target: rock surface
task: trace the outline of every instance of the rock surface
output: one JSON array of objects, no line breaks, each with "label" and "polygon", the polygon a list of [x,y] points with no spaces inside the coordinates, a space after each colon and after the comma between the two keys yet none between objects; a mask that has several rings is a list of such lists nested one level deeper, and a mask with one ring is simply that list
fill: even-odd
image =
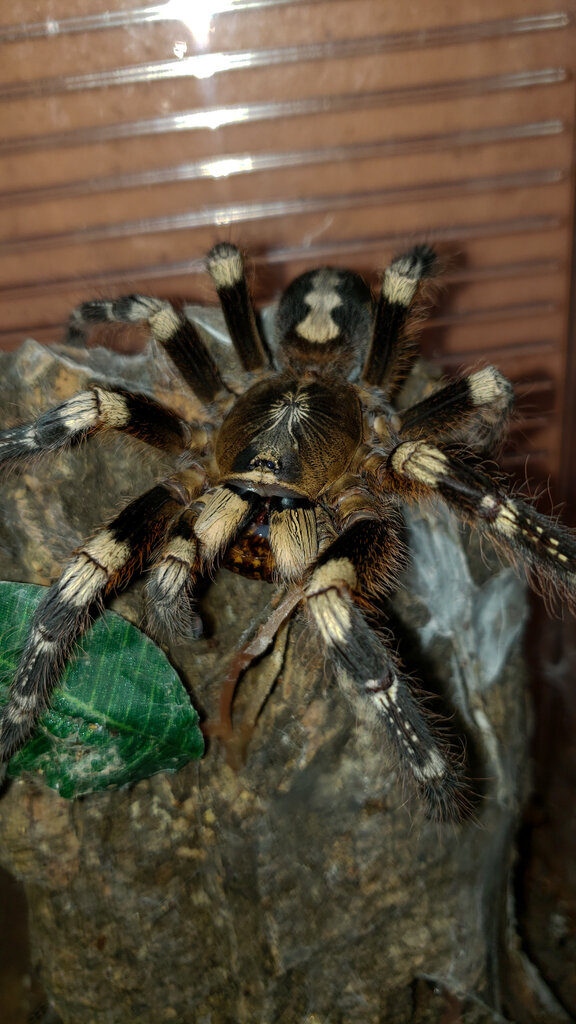
[{"label": "rock surface", "polygon": [[[247,725],[244,756],[232,765],[221,742],[211,741],[205,758],[174,775],[159,775],[128,789],[66,802],[35,777],[10,785],[0,802],[0,862],[26,885],[34,953],[48,997],[64,1024],[124,1024],[128,1021],[186,1024],[410,1024],[451,1020],[553,1022],[568,1020],[533,975],[516,942],[510,896],[515,832],[527,785],[527,723],[523,665],[517,648],[525,613],[523,586],[506,569],[489,576],[477,558],[472,576],[453,522],[441,516],[435,528],[428,518],[410,520],[416,568],[408,572],[393,613],[404,623],[402,653],[426,690],[440,690],[469,751],[469,772],[485,780],[474,813],[457,825],[432,824],[400,784],[394,764],[379,735],[356,718],[326,673],[311,626],[300,612],[269,655],[242,680],[236,709]],[[64,556],[128,497],[139,493],[167,471],[167,462],[138,443],[120,439],[92,442],[81,449],[11,472],[1,494],[0,577],[46,584],[55,577]],[[29,341],[18,354],[2,357],[0,400],[4,426],[28,419],[101,375],[169,397],[172,385],[147,352],[131,359],[100,350],[44,349]],[[221,571],[201,602],[207,633],[192,646],[171,652],[204,719],[218,719],[220,685],[243,633],[263,614],[273,596],[271,587]],[[142,617],[137,585],[114,605],[135,622]],[[172,394],[182,412],[199,413],[185,396]]]}]

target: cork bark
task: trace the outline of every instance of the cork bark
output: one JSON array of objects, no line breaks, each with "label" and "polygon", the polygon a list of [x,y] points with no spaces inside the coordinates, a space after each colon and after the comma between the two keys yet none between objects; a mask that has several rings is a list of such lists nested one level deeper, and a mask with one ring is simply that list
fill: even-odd
[{"label": "cork bark", "polygon": [[[271,650],[243,679],[237,693],[234,755],[213,738],[203,759],[173,775],[161,774],[127,789],[67,802],[35,776],[10,784],[0,801],[0,863],[24,883],[29,905],[32,949],[50,1003],[65,1024],[124,1024],[128,1021],[227,1024],[406,1024],[454,1020],[481,1022],[560,1022],[566,1020],[525,958],[515,934],[512,889],[516,830],[528,783],[525,675],[519,645],[525,610],[523,587],[505,570],[489,575],[478,558],[469,577],[462,544],[452,523],[441,517],[439,527],[414,520],[415,558],[424,571],[409,571],[393,608],[408,669],[452,711],[451,729],[462,736],[470,775],[483,780],[473,813],[456,826],[431,823],[403,784],[381,734],[352,712],[325,667],[315,634],[304,613],[297,613]],[[0,578],[44,583],[54,579],[65,555],[125,501],[165,474],[169,463],[140,444],[123,438],[92,442],[83,448],[10,473],[1,493]],[[100,376],[152,391],[193,415],[198,412],[155,364],[150,352],[130,358],[100,350],[44,349],[30,341],[15,355],[2,357],[0,405],[4,425],[26,420]],[[206,634],[194,644],[170,652],[204,720],[218,719],[221,684],[244,632],[265,614],[274,593],[270,586],[221,571],[201,599]],[[134,621],[142,619],[138,584],[114,604]],[[434,569],[434,587],[427,582],[427,568]],[[454,566],[466,576],[454,584]]]}]

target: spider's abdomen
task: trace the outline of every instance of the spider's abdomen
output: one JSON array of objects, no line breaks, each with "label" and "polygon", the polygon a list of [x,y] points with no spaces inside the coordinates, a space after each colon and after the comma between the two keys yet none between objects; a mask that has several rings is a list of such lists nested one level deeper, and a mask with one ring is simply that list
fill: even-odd
[{"label": "spider's abdomen", "polygon": [[305,273],[296,278],[282,295],[276,317],[277,353],[281,363],[297,374],[312,366],[323,369],[327,368],[345,378],[355,369],[359,369],[365,354],[365,348],[372,334],[372,299],[370,290],[359,274],[331,267],[324,267]]},{"label": "spider's abdomen", "polygon": [[304,498],[315,501],[322,492],[346,470],[362,438],[362,413],[356,390],[352,385],[328,379],[300,381],[290,376],[282,376],[255,385],[238,400],[224,421],[218,435],[215,451],[222,482],[267,495],[284,495]]}]

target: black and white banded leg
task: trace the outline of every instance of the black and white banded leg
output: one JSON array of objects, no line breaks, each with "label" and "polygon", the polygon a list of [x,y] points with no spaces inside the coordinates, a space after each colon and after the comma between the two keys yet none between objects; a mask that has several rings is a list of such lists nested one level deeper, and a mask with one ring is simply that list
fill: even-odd
[{"label": "black and white banded leg", "polygon": [[437,265],[437,257],[433,249],[426,245],[418,245],[396,258],[385,272],[377,304],[372,337],[362,373],[362,378],[366,383],[382,387],[388,401],[393,400],[419,353],[410,336],[410,314],[422,281],[434,275]]},{"label": "black and white banded leg", "polygon": [[546,597],[557,595],[572,608],[576,606],[576,533],[535,510],[530,504],[498,487],[488,475],[468,465],[462,460],[425,441],[406,441],[395,447],[390,454],[373,452],[365,458],[362,470],[375,484],[409,501],[438,497],[453,509],[463,520],[483,533],[516,564],[524,566]]},{"label": "black and white banded leg", "polygon": [[109,594],[126,585],[147,559],[150,552],[172,518],[181,510],[183,499],[179,490],[168,481],[153,488],[128,504],[120,514],[105,528],[100,530],[76,551],[57,582],[49,589],[35,612],[29,636],[10,690],[8,703],[0,711],[0,761],[5,761],[27,741],[45,707],[77,640],[103,608],[103,601]]},{"label": "black and white banded leg", "polygon": [[163,450],[177,453],[187,450],[198,450],[206,443],[207,435],[205,429],[186,422],[148,396],[123,389],[95,384],[42,414],[34,423],[22,425],[0,432],[0,465],[40,455],[80,443],[93,434],[107,430],[114,430],[126,433]]},{"label": "black and white banded leg", "polygon": [[247,371],[255,371],[270,367],[271,361],[267,347],[259,329],[246,278],[242,256],[237,247],[229,243],[220,243],[212,249],[207,258],[207,268],[215,285],[230,336],[242,365]]},{"label": "black and white banded leg", "polygon": [[201,401],[208,403],[227,394],[227,390],[214,361],[195,326],[166,300],[135,294],[111,300],[93,300],[82,303],[73,312],[68,323],[68,339],[73,343],[84,342],[92,327],[98,324],[147,324],[153,338],[167,354],[191,389]]},{"label": "black and white banded leg", "polygon": [[402,439],[416,439],[424,434],[446,441],[465,441],[467,447],[475,449],[492,449],[494,445],[504,434],[514,403],[514,392],[512,384],[494,367],[489,366],[469,375],[454,379],[420,402],[397,414],[398,432]]},{"label": "black and white banded leg", "polygon": [[414,780],[424,800],[429,816],[438,820],[458,819],[461,804],[462,788],[456,772],[434,737],[386,641],[371,627],[358,604],[367,604],[363,565],[374,564],[366,545],[368,531],[373,533],[375,551],[380,549],[387,537],[378,534],[382,524],[361,522],[354,525],[325,552],[312,576],[306,592],[309,607],[327,653],[347,694],[352,691],[365,707],[370,708],[384,725],[388,736],[399,757],[400,769]]},{"label": "black and white banded leg", "polygon": [[252,492],[239,493],[231,487],[219,486],[208,492],[183,511],[172,523],[164,543],[159,548],[147,582],[147,612],[152,632],[159,636],[181,640],[191,639],[201,633],[201,621],[195,611],[195,585],[199,574],[210,573],[218,560],[227,550],[250,519],[260,499]]},{"label": "black and white banded leg", "polygon": [[195,609],[195,586],[199,570],[198,546],[195,535],[194,528],[198,513],[189,507],[183,511],[172,524],[150,570],[146,585],[147,618],[152,633],[160,638],[184,641],[201,636],[202,622]]}]

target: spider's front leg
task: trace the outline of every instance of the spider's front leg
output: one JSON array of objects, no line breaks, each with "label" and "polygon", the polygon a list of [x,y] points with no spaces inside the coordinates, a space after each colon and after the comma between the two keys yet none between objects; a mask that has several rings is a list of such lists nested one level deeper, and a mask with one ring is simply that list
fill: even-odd
[{"label": "spider's front leg", "polygon": [[106,528],[99,530],[75,552],[59,579],[48,591],[35,612],[30,633],[11,687],[8,702],[0,711],[0,761],[7,761],[28,739],[48,701],[76,641],[102,609],[104,598],[126,584],[147,559],[158,538],[189,497],[178,482],[167,481],[154,487],[127,505]]},{"label": "spider's front leg", "polygon": [[410,691],[410,687],[384,637],[372,628],[363,610],[369,611],[376,601],[394,587],[397,569],[404,564],[404,554],[394,514],[388,520],[365,513],[362,519],[352,515],[350,524],[320,557],[307,588],[308,604],[325,646],[326,652],[348,692],[349,683],[364,706],[369,705],[383,723],[400,759],[400,766],[412,776],[425,802],[429,816],[438,820],[456,819],[460,816],[463,791],[456,772],[440,747]]}]

